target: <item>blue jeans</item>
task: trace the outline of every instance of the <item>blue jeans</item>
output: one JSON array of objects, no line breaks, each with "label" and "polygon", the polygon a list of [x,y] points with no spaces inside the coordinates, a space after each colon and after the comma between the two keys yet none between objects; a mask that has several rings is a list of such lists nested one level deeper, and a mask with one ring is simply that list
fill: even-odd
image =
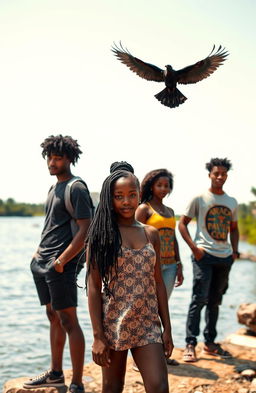
[{"label": "blue jeans", "polygon": [[177,271],[177,264],[175,263],[173,264],[165,264],[161,265],[162,275],[165,285],[167,293],[168,301],[170,297],[173,290],[176,279]]},{"label": "blue jeans", "polygon": [[213,343],[217,335],[216,325],[218,320],[219,306],[221,304],[223,295],[226,291],[228,287],[228,277],[233,261],[232,256],[225,258],[220,258],[206,253],[198,262],[192,255],[193,271],[193,280],[192,299],[189,308],[186,326],[186,343],[189,344],[196,345],[197,341],[196,336],[199,336],[200,317],[201,311],[204,306],[206,306],[205,315],[206,326],[203,332],[205,343]]}]

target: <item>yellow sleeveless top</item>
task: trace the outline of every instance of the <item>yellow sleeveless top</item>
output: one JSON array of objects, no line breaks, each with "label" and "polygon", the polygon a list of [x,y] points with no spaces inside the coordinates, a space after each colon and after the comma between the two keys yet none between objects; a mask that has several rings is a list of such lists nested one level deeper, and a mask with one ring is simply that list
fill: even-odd
[{"label": "yellow sleeveless top", "polygon": [[176,223],[175,217],[166,217],[162,216],[157,212],[153,208],[149,203],[145,203],[149,206],[153,213],[146,222],[147,225],[150,225],[158,229],[160,238],[160,260],[161,264],[172,264],[176,263],[175,256],[174,243],[174,239]]}]

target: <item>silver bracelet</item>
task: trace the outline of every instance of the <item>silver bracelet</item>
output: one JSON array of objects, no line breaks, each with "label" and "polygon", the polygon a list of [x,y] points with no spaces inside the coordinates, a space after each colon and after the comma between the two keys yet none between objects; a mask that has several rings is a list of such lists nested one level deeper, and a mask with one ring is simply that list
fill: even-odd
[{"label": "silver bracelet", "polygon": [[182,265],[182,262],[180,261],[176,261],[176,264],[179,265],[179,264]]}]

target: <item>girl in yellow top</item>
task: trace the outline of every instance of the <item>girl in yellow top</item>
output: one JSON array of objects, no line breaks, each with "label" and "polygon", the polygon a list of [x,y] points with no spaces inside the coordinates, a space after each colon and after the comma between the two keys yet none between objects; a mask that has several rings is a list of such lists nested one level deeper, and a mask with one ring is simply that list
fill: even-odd
[{"label": "girl in yellow top", "polygon": [[[154,227],[158,229],[160,237],[160,260],[163,279],[165,284],[168,298],[169,299],[173,290],[174,286],[180,286],[183,281],[182,265],[180,260],[178,243],[176,238],[175,231],[176,222],[173,209],[163,204],[163,199],[173,190],[173,177],[172,173],[165,169],[151,170],[144,178],[141,184],[141,203],[136,211],[136,219],[141,222]],[[172,365],[179,365],[174,359],[169,359],[168,363]]]}]

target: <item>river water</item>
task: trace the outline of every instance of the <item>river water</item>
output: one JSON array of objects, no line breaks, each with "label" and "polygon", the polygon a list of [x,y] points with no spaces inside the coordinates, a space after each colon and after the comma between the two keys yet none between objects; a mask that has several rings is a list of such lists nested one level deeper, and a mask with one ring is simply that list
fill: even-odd
[{"label": "river water", "polygon": [[[0,217],[0,254],[1,284],[0,289],[1,293],[0,322],[1,335],[0,352],[0,389],[7,380],[24,376],[34,376],[49,368],[50,361],[49,334],[49,326],[44,310],[39,303],[29,267],[31,258],[39,242],[43,224],[43,217],[24,218],[16,217]],[[236,261],[230,273],[230,285],[227,293],[224,298],[220,313],[218,325],[218,340],[224,339],[226,335],[236,331],[241,325],[237,324],[236,311],[240,303],[255,302],[256,296],[255,280],[256,276],[256,263],[249,261]],[[184,347],[185,324],[186,316],[191,294],[192,274],[189,250],[177,231],[177,237],[179,242],[181,258],[183,262],[185,280],[183,285],[175,290],[169,303],[175,347]],[[92,337],[88,312],[87,299],[83,289],[79,289],[79,302],[78,313],[80,321],[86,340],[86,363],[91,361],[91,350]],[[246,243],[240,242],[240,251],[256,253],[256,248]],[[68,350],[68,345],[66,345],[64,356],[64,369],[71,368]],[[83,286],[85,274],[83,270],[79,277],[78,285]],[[190,230],[192,234],[194,229],[192,224]],[[201,335],[198,340],[203,340]]]}]

